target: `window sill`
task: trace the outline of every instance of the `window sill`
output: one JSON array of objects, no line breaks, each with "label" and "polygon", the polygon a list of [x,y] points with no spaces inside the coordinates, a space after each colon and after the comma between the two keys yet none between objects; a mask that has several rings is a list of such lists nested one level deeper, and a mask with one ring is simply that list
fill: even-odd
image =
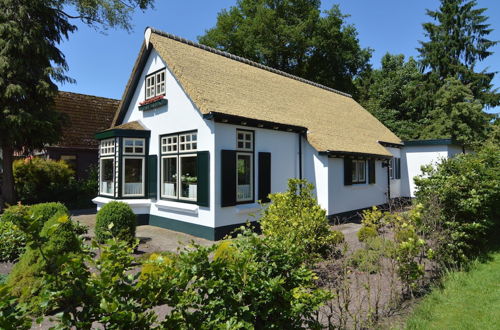
[{"label": "window sill", "polygon": [[170,211],[172,212],[183,213],[193,215],[198,215],[199,206],[195,204],[178,202],[164,201],[159,201],[155,203],[156,207],[160,210]]},{"label": "window sill", "polygon": [[262,206],[260,204],[256,203],[249,203],[251,204],[246,204],[236,205],[235,208],[235,213],[238,214],[242,214],[255,213],[259,212],[262,208]]},{"label": "window sill", "polygon": [[99,206],[108,203],[112,201],[118,201],[123,202],[131,206],[132,207],[149,207],[151,204],[151,200],[147,199],[121,199],[119,198],[105,197],[100,196],[95,198],[92,201]]}]

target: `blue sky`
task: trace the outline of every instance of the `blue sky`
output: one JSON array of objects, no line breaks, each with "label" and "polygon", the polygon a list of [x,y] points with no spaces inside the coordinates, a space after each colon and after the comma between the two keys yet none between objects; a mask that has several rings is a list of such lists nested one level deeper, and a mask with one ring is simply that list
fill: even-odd
[{"label": "blue sky", "polygon": [[[133,16],[134,29],[130,34],[121,30],[110,30],[105,34],[83,24],[78,24],[79,30],[71,35],[69,40],[60,45],[69,65],[68,75],[76,80],[76,84],[66,84],[59,87],[62,90],[120,99],[142,42],[144,29],[149,26],[193,40],[215,25],[218,11],[235,4],[236,0],[188,0],[176,1],[156,0],[155,9],[144,12],[138,11]],[[429,21],[429,17],[425,15],[425,8],[436,9],[439,5],[439,0],[375,0],[352,0],[330,1],[322,0],[322,9],[328,9],[337,2],[344,14],[349,14],[348,23],[354,24],[358,31],[361,46],[375,49],[371,61],[375,68],[380,67],[380,59],[385,53],[402,54],[409,56],[417,56],[418,40],[425,40],[421,23]],[[500,40],[500,0],[478,0],[479,7],[488,7],[486,14],[490,17],[489,22],[494,31],[490,36],[490,40]],[[495,53],[477,68],[489,67],[489,71],[500,71],[500,44],[493,49]],[[500,73],[494,80],[494,86],[500,89]]]}]

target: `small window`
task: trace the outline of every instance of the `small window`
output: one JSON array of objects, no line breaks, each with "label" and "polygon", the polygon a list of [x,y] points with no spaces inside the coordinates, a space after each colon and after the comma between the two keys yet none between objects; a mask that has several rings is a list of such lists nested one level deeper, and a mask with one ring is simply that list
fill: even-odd
[{"label": "small window", "polygon": [[389,169],[389,175],[390,179],[394,179],[395,160],[395,158],[393,158],[390,160]]},{"label": "small window", "polygon": [[114,158],[100,158],[100,194],[105,195],[109,195],[114,196]]},{"label": "small window", "polygon": [[253,154],[249,153],[237,153],[237,166],[236,170],[237,174],[237,202],[249,201],[253,201]]},{"label": "small window", "polygon": [[123,174],[123,196],[144,196],[144,158],[140,157],[124,157],[123,160],[124,173]]},{"label": "small window", "polygon": [[352,165],[352,183],[366,183],[366,160],[353,160]]},{"label": "small window", "polygon": [[144,146],[145,142],[144,139],[143,139],[124,138],[124,149],[123,153],[126,154],[137,154],[141,155],[144,154]]},{"label": "small window", "polygon": [[197,149],[197,134],[196,132],[194,133],[180,134],[179,137],[179,152],[192,151],[198,150]]},{"label": "small window", "polygon": [[146,84],[145,88],[146,100],[152,98],[156,96],[165,95],[165,78],[166,72],[164,68],[163,70],[147,75],[145,81]]},{"label": "small window", "polygon": [[115,153],[115,140],[113,139],[108,139],[106,140],[102,140],[100,143],[100,154],[101,156],[114,155]]},{"label": "small window", "polygon": [[242,150],[253,151],[253,132],[249,131],[239,130],[237,130],[237,148],[238,150]]}]

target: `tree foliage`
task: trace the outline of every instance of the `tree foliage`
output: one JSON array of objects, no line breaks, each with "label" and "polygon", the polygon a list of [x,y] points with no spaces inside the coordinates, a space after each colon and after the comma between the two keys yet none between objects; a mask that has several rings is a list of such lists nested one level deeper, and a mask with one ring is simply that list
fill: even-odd
[{"label": "tree foliage", "polygon": [[347,92],[355,92],[352,80],[368,68],[368,62],[372,50],[360,48],[355,27],[345,23],[347,15],[342,14],[337,4],[321,16],[319,0],[257,0],[239,0],[236,5],[227,10],[222,10],[218,15],[216,26],[206,31],[205,35],[198,38],[201,43],[244,57],[280,70]]},{"label": "tree foliage", "polygon": [[[58,90],[55,82],[69,82],[73,80],[64,74],[68,67],[63,53],[58,49],[58,45],[76,30],[76,26],[71,23],[69,19],[80,19],[89,25],[130,29],[130,15],[135,6],[144,9],[149,7],[153,0],[24,0],[0,0],[0,140],[3,153],[3,179],[2,194],[5,201],[12,204],[15,199],[12,169],[13,152],[17,150],[25,152],[35,149],[40,149],[44,146],[58,141],[64,121],[62,117],[53,107],[53,102]],[[67,8],[73,8],[76,14],[72,15],[65,12]]]},{"label": "tree foliage", "polygon": [[487,38],[493,31],[487,22],[488,18],[484,13],[487,8],[477,8],[476,0],[441,0],[441,5],[437,11],[427,10],[427,14],[436,22],[423,23],[423,27],[428,41],[421,41],[419,50],[423,69],[430,70],[429,75],[433,76],[432,79],[437,79],[442,82],[449,77],[457,78],[464,84],[469,86],[475,98],[479,100],[483,105],[494,106],[499,104],[500,94],[493,91],[491,82],[496,72],[486,72],[486,70],[475,72],[475,66],[494,53],[490,49],[498,43]]}]

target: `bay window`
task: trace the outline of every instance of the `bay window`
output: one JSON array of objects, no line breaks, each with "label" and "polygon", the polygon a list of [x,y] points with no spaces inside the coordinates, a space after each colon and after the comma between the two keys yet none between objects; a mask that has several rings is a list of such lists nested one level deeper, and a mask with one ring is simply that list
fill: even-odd
[{"label": "bay window", "polygon": [[236,202],[246,202],[253,201],[253,152],[254,148],[253,135],[253,131],[237,130],[237,139],[236,144],[237,148],[236,157]]},{"label": "bay window", "polygon": [[186,133],[173,134],[160,137],[161,151],[161,197],[167,199],[172,199],[182,201],[197,201],[198,197],[198,175],[197,136],[197,132],[188,132]]},{"label": "bay window", "polygon": [[100,184],[99,193],[103,195],[114,196],[114,188],[115,166],[115,139],[108,139],[100,141],[99,155],[100,153],[100,175],[99,180]]},{"label": "bay window", "polygon": [[137,138],[123,138],[123,149],[122,166],[123,170],[122,175],[122,196],[127,197],[137,197],[144,196],[145,192],[145,140]]}]

